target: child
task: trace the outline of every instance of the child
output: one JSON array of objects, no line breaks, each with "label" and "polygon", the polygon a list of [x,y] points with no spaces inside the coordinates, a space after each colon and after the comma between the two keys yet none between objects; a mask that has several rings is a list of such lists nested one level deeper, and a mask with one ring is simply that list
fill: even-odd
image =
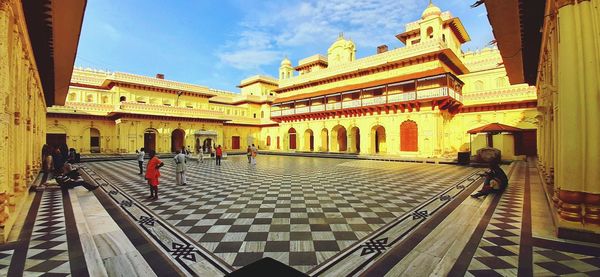
[{"label": "child", "polygon": [[159,168],[165,165],[156,155],[155,150],[149,150],[148,152],[150,159],[147,164],[147,167],[145,177],[148,182],[150,189],[150,196],[147,198],[155,200],[158,199],[158,189],[160,173]]},{"label": "child", "polygon": [[223,154],[222,152],[221,145],[219,145],[216,149],[215,158],[216,156],[216,165],[221,165],[221,159]]}]

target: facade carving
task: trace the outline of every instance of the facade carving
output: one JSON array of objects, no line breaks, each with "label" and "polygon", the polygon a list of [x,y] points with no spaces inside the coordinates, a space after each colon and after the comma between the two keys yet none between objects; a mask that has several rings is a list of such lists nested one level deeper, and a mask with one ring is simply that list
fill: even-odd
[{"label": "facade carving", "polygon": [[20,211],[27,197],[27,189],[41,168],[41,155],[40,150],[45,141],[46,123],[46,108],[44,95],[36,68],[34,57],[28,35],[22,7],[20,1],[2,0],[0,4],[0,105],[1,109],[0,118],[0,155],[4,157],[0,165],[0,240],[4,241],[15,222],[16,216]]}]

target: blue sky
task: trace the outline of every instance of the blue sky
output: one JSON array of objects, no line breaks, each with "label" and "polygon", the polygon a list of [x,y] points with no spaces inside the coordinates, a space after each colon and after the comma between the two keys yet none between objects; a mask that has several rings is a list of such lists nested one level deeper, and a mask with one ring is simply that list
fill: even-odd
[{"label": "blue sky", "polygon": [[[378,45],[387,44],[391,49],[403,46],[394,36],[404,31],[405,24],[419,19],[422,12],[428,4],[429,0],[365,0],[361,1],[341,0],[278,1],[224,0],[174,0],[168,1],[146,0],[88,0],[76,61],[77,66],[153,76],[157,73],[163,73],[167,79],[203,85],[213,88],[237,92],[239,81],[251,75],[262,74],[277,76],[280,61],[287,55],[296,66],[298,60],[318,53],[324,54],[340,32],[353,39],[357,47],[357,58],[373,55]],[[474,9],[468,6],[475,0],[439,0],[433,2],[444,11],[448,10],[461,19],[473,40],[463,46],[463,50],[484,48],[493,38],[484,5]]]}]

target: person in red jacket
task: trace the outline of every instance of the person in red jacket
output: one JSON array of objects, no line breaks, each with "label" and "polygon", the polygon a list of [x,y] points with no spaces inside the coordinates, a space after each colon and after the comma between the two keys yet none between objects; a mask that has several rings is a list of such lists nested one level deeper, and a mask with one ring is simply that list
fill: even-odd
[{"label": "person in red jacket", "polygon": [[223,154],[222,150],[221,145],[218,145],[217,149],[216,147],[216,165],[221,165],[221,159]]},{"label": "person in red jacket", "polygon": [[148,152],[150,159],[147,164],[147,167],[145,177],[148,182],[150,189],[150,195],[148,198],[156,200],[158,197],[158,189],[160,173],[159,168],[165,165],[156,155],[155,150],[151,150]]}]

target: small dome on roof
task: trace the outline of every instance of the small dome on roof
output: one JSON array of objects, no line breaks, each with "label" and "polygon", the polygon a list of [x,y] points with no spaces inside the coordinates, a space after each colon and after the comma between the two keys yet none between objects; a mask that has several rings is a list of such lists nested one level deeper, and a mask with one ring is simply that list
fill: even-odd
[{"label": "small dome on roof", "polygon": [[282,60],[282,61],[280,65],[283,66],[292,66],[292,64],[290,60],[286,57]]},{"label": "small dome on roof", "polygon": [[426,18],[436,17],[441,15],[441,9],[430,2],[430,3],[427,8],[423,11],[422,15],[422,19],[428,19]]}]

